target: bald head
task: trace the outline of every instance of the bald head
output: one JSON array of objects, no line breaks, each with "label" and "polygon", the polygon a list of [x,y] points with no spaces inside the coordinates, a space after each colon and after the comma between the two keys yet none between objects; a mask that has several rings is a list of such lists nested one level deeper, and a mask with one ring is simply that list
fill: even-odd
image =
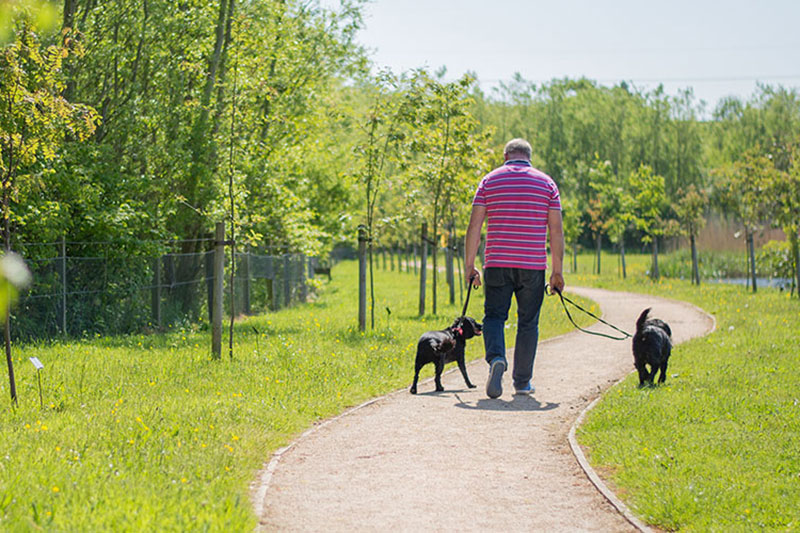
[{"label": "bald head", "polygon": [[504,157],[506,161],[517,159],[531,160],[532,152],[531,145],[525,140],[520,138],[510,140],[505,146],[504,151]]}]

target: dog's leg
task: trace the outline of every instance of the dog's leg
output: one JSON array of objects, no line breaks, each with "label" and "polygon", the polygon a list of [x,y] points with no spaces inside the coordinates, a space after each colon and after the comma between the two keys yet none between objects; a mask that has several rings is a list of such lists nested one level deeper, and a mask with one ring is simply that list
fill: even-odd
[{"label": "dog's leg", "polygon": [[668,362],[666,359],[663,364],[660,367],[660,373],[658,381],[660,383],[664,383],[666,379],[666,374],[667,370]]},{"label": "dog's leg", "polygon": [[424,365],[420,363],[419,359],[415,363],[415,373],[412,385],[410,389],[410,394],[417,394],[417,386],[419,374],[421,369]]},{"label": "dog's leg", "polygon": [[650,385],[654,384],[655,377],[659,367],[655,366],[656,365],[651,365],[651,371],[648,375],[647,380]]},{"label": "dog's leg", "polygon": [[444,362],[443,358],[436,361],[435,379],[436,391],[439,392],[444,391],[441,381],[441,377],[444,367]]},{"label": "dog's leg", "polygon": [[640,388],[644,386],[647,381],[648,377],[648,373],[646,367],[642,364],[636,364],[635,366],[638,373],[640,384],[639,383]]},{"label": "dog's leg", "polygon": [[476,388],[476,385],[472,384],[469,379],[466,368],[465,362],[463,357],[460,357],[457,361],[458,365],[466,384],[468,388]]}]

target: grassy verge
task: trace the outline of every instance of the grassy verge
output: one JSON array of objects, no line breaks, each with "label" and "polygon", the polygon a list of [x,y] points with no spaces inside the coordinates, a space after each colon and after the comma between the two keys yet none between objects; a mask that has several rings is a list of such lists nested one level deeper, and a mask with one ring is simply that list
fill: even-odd
[{"label": "grassy verge", "polygon": [[[423,330],[443,328],[460,314],[461,304],[439,306],[439,317],[417,318],[418,286],[413,274],[376,271],[376,328],[362,335],[356,328],[357,284],[356,264],[351,262],[336,266],[332,283],[325,285],[315,303],[237,322],[235,359],[210,360],[208,332],[188,329],[152,336],[115,337],[14,348],[20,401],[17,408],[9,407],[7,382],[4,375],[0,391],[5,406],[0,415],[0,531],[104,531],[248,531],[256,524],[248,498],[248,486],[269,454],[315,422],[370,398],[411,384],[416,341]],[[554,297],[547,299],[542,313],[541,336],[545,338],[571,330]],[[34,355],[43,362],[44,408],[40,408],[35,370],[27,360]],[[469,315],[482,317],[482,290],[472,293]],[[483,354],[480,340],[468,344],[468,357],[475,358]],[[447,294],[443,283],[439,290],[440,299]],[[515,330],[506,330],[511,344]],[[433,375],[429,364],[423,376]]]},{"label": "grassy verge", "polygon": [[[629,278],[621,284],[613,260],[603,263],[612,266],[606,276],[582,274],[570,276],[567,281],[612,289],[654,294],[692,302],[716,316],[718,329],[712,335],[680,345],[674,350],[666,386],[640,390],[635,375],[613,388],[590,414],[578,434],[580,442],[589,449],[591,461],[642,519],[665,530],[712,531],[800,530],[800,352],[798,337],[800,302],[776,290],[761,289],[754,295],[741,286],[703,285],[696,289],[687,282],[670,280],[652,283],[643,276],[649,257],[630,257]],[[583,272],[591,270],[591,258],[582,257]]]}]

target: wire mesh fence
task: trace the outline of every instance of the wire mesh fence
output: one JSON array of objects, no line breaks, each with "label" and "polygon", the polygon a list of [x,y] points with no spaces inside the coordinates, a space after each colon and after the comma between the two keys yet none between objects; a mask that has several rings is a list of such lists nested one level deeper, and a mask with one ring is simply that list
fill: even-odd
[{"label": "wire mesh fence", "polygon": [[[17,252],[22,256],[31,272],[33,280],[12,310],[12,338],[25,341],[58,337],[133,333],[199,322],[210,318],[214,274],[213,267],[213,238],[160,242],[82,242],[26,243],[17,246]],[[278,309],[308,299],[308,282],[320,260],[300,254],[272,253],[255,249],[236,253],[233,292],[230,287],[231,249],[226,247],[225,270],[225,308],[228,313],[247,314]]]}]

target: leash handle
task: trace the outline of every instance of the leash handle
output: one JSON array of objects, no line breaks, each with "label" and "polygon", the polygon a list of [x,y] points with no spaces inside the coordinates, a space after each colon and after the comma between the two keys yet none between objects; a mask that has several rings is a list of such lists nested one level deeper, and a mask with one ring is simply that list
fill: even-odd
[{"label": "leash handle", "polygon": [[[622,341],[632,337],[632,335],[611,324],[583,308],[582,307],[563,295],[559,289],[552,287],[549,284],[545,286],[545,291],[552,295],[554,291],[559,297],[566,314],[568,318],[575,328],[588,334],[602,337],[614,340],[618,340]],[[602,323],[623,334],[623,337],[617,337],[597,332],[589,331],[579,326],[572,317],[566,305],[565,301],[568,302],[583,312]]]},{"label": "leash handle", "polygon": [[469,281],[468,288],[467,296],[463,307],[461,317],[465,317],[468,306],[471,291],[473,287],[473,281],[475,278],[475,276],[472,276]]}]

